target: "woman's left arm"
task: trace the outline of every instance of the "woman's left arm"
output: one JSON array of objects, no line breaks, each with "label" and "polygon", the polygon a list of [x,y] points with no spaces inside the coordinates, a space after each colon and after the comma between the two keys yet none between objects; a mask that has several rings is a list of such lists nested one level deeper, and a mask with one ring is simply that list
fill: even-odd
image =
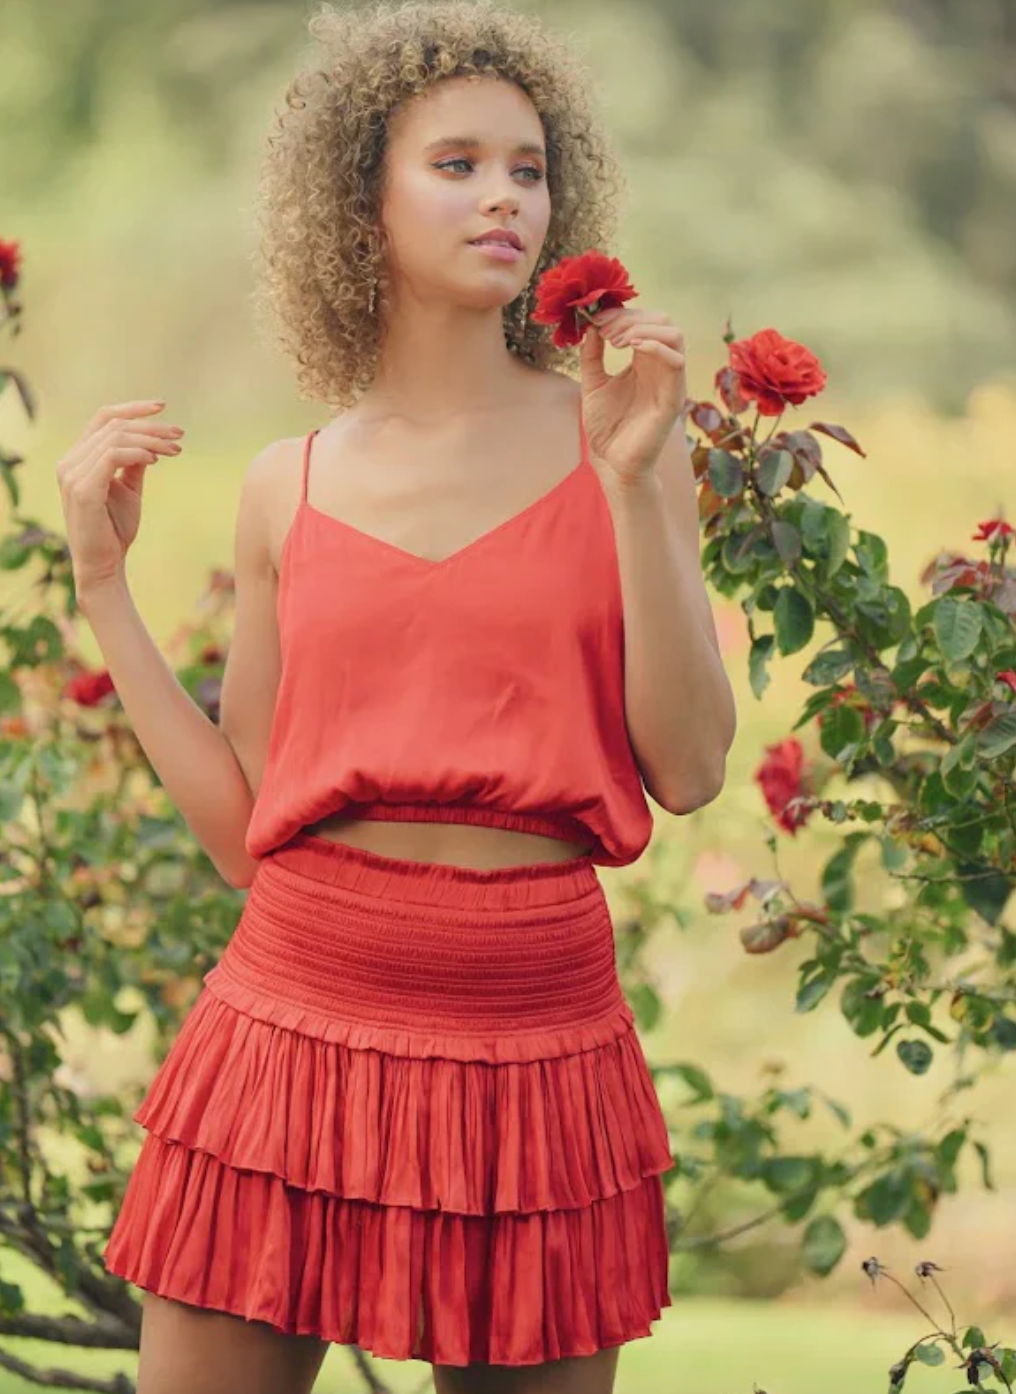
[{"label": "woman's left arm", "polygon": [[[732,690],[722,663],[716,629],[700,565],[698,503],[693,469],[680,413],[685,401],[684,337],[665,315],[637,309],[615,310],[598,314],[587,332],[582,351],[583,412],[590,445],[613,519],[622,587],[625,641],[625,708],[630,740],[648,793],[665,809],[682,815],[713,800],[724,786],[726,754],[736,731],[736,710]],[[603,369],[603,340],[634,349],[632,360],[622,372],[610,377]]]},{"label": "woman's left arm", "polygon": [[681,424],[662,449],[654,471],[625,484],[604,479],[617,542],[624,611],[626,715],[631,742],[648,791],[659,804],[673,813],[686,813],[715,799],[724,785],[726,755],[736,730],[736,711],[730,685],[721,660],[717,633],[700,566],[698,510],[693,471]]}]

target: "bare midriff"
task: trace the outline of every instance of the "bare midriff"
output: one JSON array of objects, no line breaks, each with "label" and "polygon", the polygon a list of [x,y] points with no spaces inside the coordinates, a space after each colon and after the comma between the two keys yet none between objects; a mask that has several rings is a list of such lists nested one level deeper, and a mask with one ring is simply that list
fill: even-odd
[{"label": "bare midriff", "polygon": [[343,816],[339,813],[305,826],[305,832],[391,857],[488,869],[530,863],[563,861],[585,854],[590,850],[589,845],[532,833],[472,824],[397,822]]}]

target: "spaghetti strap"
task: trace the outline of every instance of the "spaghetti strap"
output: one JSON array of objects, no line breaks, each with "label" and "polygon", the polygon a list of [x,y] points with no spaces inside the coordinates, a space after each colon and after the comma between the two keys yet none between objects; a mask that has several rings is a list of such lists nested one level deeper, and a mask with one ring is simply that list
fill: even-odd
[{"label": "spaghetti strap", "polygon": [[304,446],[301,503],[306,504],[307,500],[310,454],[311,443],[314,437],[317,433],[317,427],[309,432],[305,438]]}]

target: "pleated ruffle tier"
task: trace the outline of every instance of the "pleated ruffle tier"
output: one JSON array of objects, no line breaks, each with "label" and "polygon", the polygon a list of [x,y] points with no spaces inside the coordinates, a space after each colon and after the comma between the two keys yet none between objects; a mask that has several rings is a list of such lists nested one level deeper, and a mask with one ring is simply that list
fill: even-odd
[{"label": "pleated ruffle tier", "polygon": [[487,870],[395,859],[302,833],[261,862],[237,927],[133,1117],[147,1130],[103,1259],[108,1270],[161,1295],[399,1359],[520,1365],[585,1354],[644,1335],[669,1302],[662,1176],[673,1164],[667,1130],[616,969],[612,924],[601,886],[589,859]]}]

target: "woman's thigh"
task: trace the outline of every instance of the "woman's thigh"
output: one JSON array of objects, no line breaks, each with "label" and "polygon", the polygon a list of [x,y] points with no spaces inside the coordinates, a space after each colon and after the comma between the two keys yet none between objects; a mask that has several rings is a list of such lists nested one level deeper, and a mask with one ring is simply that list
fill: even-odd
[{"label": "woman's thigh", "polygon": [[330,1343],[314,1337],[287,1335],[266,1324],[166,1299],[146,1291],[143,1298],[137,1394],[252,1394],[310,1394]]},{"label": "woman's thigh", "polygon": [[620,1351],[620,1347],[612,1347],[584,1357],[569,1357],[539,1365],[512,1367],[475,1364],[466,1367],[434,1366],[435,1394],[612,1394]]}]

